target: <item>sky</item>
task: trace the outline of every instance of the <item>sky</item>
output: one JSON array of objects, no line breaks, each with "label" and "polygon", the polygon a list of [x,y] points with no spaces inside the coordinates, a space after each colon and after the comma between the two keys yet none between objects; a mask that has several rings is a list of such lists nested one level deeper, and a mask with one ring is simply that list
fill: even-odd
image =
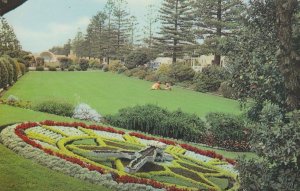
[{"label": "sky", "polygon": [[[67,42],[68,39],[73,39],[76,34],[79,30],[85,32],[87,26],[91,17],[104,8],[105,4],[107,0],[29,0],[22,5],[4,16],[13,28],[24,50],[34,53],[38,53],[49,49],[54,46],[61,45]],[[136,16],[140,25],[143,25],[146,12],[146,6],[150,4],[160,5],[161,0],[127,0],[129,9],[131,14]]]}]

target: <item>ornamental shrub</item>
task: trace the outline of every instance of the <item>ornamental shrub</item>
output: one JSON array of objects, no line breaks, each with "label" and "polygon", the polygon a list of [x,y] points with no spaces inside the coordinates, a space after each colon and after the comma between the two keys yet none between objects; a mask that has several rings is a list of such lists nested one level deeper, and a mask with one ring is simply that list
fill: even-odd
[{"label": "ornamental shrub", "polygon": [[114,115],[109,115],[104,118],[112,125],[128,129],[136,130],[149,133],[172,138],[181,139],[188,141],[194,141],[199,142],[204,133],[206,128],[204,122],[200,118],[195,115],[185,113],[179,110],[174,112],[170,112],[165,109],[159,107],[154,105],[149,104],[149,105],[130,107],[119,110],[118,114]]},{"label": "ornamental shrub", "polygon": [[175,79],[178,82],[186,81],[188,80],[192,80],[195,74],[195,72],[187,63],[181,62],[177,62],[179,63],[172,64],[170,68],[170,72],[169,72],[168,76]]},{"label": "ornamental shrub", "polygon": [[148,51],[147,49],[138,49],[133,51],[126,57],[125,61],[125,65],[128,69],[132,69],[139,66],[146,64],[151,60],[151,56]]},{"label": "ornamental shrub", "polygon": [[44,71],[44,67],[42,66],[37,66],[36,69],[36,71]]},{"label": "ornamental shrub", "polygon": [[71,65],[68,69],[68,71],[75,71],[76,67],[73,65]]},{"label": "ornamental shrub", "polygon": [[[12,71],[10,71],[12,75],[12,81],[15,82],[17,81],[18,77],[17,62],[15,60],[8,56],[5,56],[5,58],[7,61],[11,66],[9,66]],[[12,69],[11,67],[12,65]]]},{"label": "ornamental shrub", "polygon": [[39,66],[44,66],[45,63],[44,58],[40,57],[37,57],[36,60],[36,64],[37,68]]},{"label": "ornamental shrub", "polygon": [[83,71],[87,71],[87,70],[89,66],[88,62],[90,62],[86,59],[80,59],[79,62],[80,69]]},{"label": "ornamental shrub", "polygon": [[118,72],[119,69],[124,68],[124,64],[123,66],[119,60],[111,60],[108,66],[109,71],[114,72]]},{"label": "ornamental shrub", "polygon": [[22,75],[24,75],[26,72],[26,67],[23,63],[19,63],[20,70]]},{"label": "ornamental shrub", "polygon": [[12,65],[8,59],[9,58],[5,56],[3,59],[3,62],[6,66],[8,73],[8,85],[12,86],[10,85],[12,85],[14,80],[13,81],[14,75],[14,69]]},{"label": "ornamental shrub", "polygon": [[56,67],[51,66],[47,68],[49,68],[49,71],[57,71]]},{"label": "ornamental shrub", "polygon": [[9,76],[7,66],[5,63],[4,58],[0,58],[0,88],[2,88],[6,89],[8,84],[8,74]]},{"label": "ornamental shrub", "polygon": [[221,113],[210,113],[205,117],[207,123],[209,127],[208,132],[213,135],[214,139],[215,139],[213,144],[216,146],[219,146],[233,150],[245,150],[249,149],[247,145],[248,145],[249,137],[249,131],[245,126],[242,117],[237,116],[229,114]]},{"label": "ornamental shrub", "polygon": [[101,116],[96,110],[92,109],[89,105],[82,103],[76,106],[74,111],[73,118],[84,120],[92,121],[96,122],[100,122],[101,120]]},{"label": "ornamental shrub", "polygon": [[47,101],[43,101],[35,105],[33,109],[37,111],[39,111],[53,114],[63,116],[72,117],[74,112],[74,106],[70,103],[62,101],[54,100],[45,100]]},{"label": "ornamental shrub", "polygon": [[65,57],[59,57],[58,60],[59,61],[61,70],[63,71],[71,66],[72,62],[73,62],[71,58]]}]

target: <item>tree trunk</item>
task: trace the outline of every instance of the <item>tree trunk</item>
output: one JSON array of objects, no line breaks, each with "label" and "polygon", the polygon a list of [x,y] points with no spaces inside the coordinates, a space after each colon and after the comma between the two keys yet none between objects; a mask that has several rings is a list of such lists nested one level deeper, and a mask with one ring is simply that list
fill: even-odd
[{"label": "tree trunk", "polygon": [[[173,49],[172,60],[172,64],[175,64],[177,59],[177,48],[178,40],[176,36],[174,38]],[[175,6],[176,11],[175,24],[175,31],[177,34],[178,28],[178,2],[179,4],[178,0],[176,2],[176,8]]]},{"label": "tree trunk", "polygon": [[[222,21],[222,1],[220,0],[218,0],[217,16],[217,19],[219,22]],[[216,53],[214,57],[214,62],[213,64],[217,66],[220,66],[221,64],[221,55],[217,53]],[[222,35],[222,26],[218,24],[217,27],[217,32],[216,34],[219,39]],[[218,40],[217,38],[216,45],[216,49],[218,49]]]},{"label": "tree trunk", "polygon": [[299,109],[300,107],[300,63],[297,59],[297,53],[293,49],[292,38],[293,30],[292,25],[293,27],[293,17],[296,11],[298,4],[297,0],[276,0],[276,19],[278,31],[277,32],[277,36],[279,40],[280,44],[279,50],[277,56],[277,58],[280,64],[280,69],[285,81],[285,85],[287,92],[287,98],[286,102],[290,110]]}]

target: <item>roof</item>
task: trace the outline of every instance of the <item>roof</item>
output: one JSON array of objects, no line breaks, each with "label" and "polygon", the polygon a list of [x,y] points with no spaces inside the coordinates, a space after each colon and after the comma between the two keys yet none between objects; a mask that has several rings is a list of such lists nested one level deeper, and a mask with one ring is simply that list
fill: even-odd
[{"label": "roof", "polygon": [[28,0],[0,0],[0,16],[2,16],[8,12],[16,8],[26,2]]}]

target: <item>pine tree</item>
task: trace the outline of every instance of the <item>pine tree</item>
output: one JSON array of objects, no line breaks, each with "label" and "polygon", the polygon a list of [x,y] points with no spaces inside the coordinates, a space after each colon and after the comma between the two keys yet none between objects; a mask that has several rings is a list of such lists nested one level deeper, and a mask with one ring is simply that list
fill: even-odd
[{"label": "pine tree", "polygon": [[20,43],[19,42],[15,34],[13,29],[3,17],[0,17],[0,55],[7,54],[11,56],[12,57],[18,57],[20,53],[21,49]]},{"label": "pine tree", "polygon": [[115,46],[118,59],[122,59],[122,51],[123,53],[125,48],[123,48],[123,47],[128,44],[129,38],[128,40],[129,36],[128,32],[130,31],[130,15],[126,9],[127,9],[127,1],[125,0],[115,0],[114,19],[113,18],[114,25],[116,28],[116,42]]},{"label": "pine tree", "polygon": [[156,8],[153,4],[151,4],[147,6],[147,12],[145,16],[146,20],[146,24],[144,27],[144,33],[145,37],[144,38],[144,42],[147,44],[148,48],[152,48],[153,47],[155,34],[157,31],[157,27],[158,19],[157,12],[158,12]]},{"label": "pine tree", "polygon": [[104,55],[104,51],[105,47],[103,45],[106,38],[105,37],[105,22],[107,18],[106,14],[103,12],[99,12],[91,19],[91,23],[88,26],[87,30],[86,41],[88,41],[89,46],[87,47],[88,49],[88,54],[92,57],[101,59]]},{"label": "pine tree", "polygon": [[72,44],[72,48],[77,57],[83,57],[87,55],[86,52],[87,52],[85,46],[86,48],[86,42],[84,34],[80,31],[78,31],[74,39],[73,40]]},{"label": "pine tree", "polygon": [[131,16],[129,20],[129,43],[131,47],[133,47],[138,37],[137,32],[138,28],[137,27],[138,24],[137,19],[135,16]]},{"label": "pine tree", "polygon": [[164,1],[160,10],[161,15],[160,18],[161,22],[161,26],[160,37],[156,38],[159,42],[158,45],[166,51],[166,53],[172,56],[172,62],[176,64],[177,57],[184,55],[184,46],[193,43],[194,39],[192,33],[192,24],[193,20],[191,11],[192,11],[191,5],[189,0],[164,0]]},{"label": "pine tree", "polygon": [[215,55],[214,64],[219,66],[221,63],[221,54],[219,50],[219,42],[221,37],[230,35],[234,33],[237,28],[238,30],[239,24],[239,18],[243,9],[243,1],[239,0],[194,0],[194,9],[196,21],[195,20],[196,28],[196,33],[200,39],[204,39],[204,43],[202,47],[203,48],[208,50],[203,51],[206,53],[211,53]]}]

